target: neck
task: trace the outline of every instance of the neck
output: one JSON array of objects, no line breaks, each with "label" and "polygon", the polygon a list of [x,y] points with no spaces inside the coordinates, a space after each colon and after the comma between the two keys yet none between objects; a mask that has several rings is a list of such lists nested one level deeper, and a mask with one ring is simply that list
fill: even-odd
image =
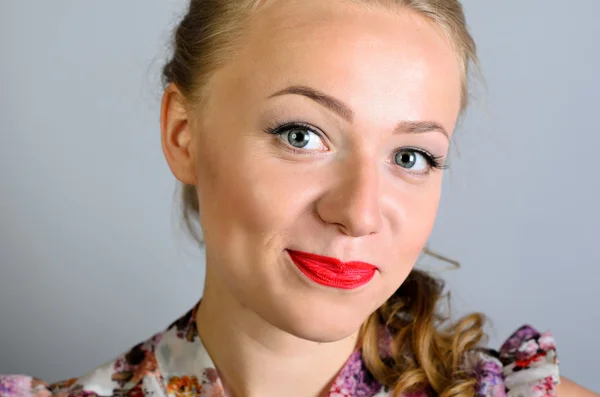
[{"label": "neck", "polygon": [[207,265],[207,280],[202,301],[196,314],[199,335],[208,353],[216,366],[228,396],[235,397],[268,397],[272,396],[301,397],[326,397],[332,383],[338,373],[354,350],[357,342],[358,332],[340,341],[328,343],[319,343],[299,338],[275,327],[263,319],[249,308],[242,305],[228,291],[225,285],[220,284],[218,277],[212,277]]}]

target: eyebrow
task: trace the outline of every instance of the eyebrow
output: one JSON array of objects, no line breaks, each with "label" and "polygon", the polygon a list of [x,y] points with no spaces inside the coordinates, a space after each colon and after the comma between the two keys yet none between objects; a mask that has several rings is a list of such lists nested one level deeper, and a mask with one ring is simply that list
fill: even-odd
[{"label": "eyebrow", "polygon": [[[310,87],[302,85],[293,85],[287,87],[272,94],[268,98],[284,95],[291,94],[299,95],[307,97],[334,112],[351,124],[354,117],[354,113],[352,109],[342,101],[322,92]],[[434,121],[400,121],[394,129],[394,133],[403,134],[418,134],[430,132],[440,132],[450,141],[449,133],[438,123]]]}]

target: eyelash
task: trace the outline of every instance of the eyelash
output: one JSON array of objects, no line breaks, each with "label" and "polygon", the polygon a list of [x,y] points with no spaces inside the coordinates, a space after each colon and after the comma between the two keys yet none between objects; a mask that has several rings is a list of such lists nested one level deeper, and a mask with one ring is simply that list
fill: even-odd
[{"label": "eyelash", "polygon": [[403,151],[413,151],[418,153],[422,155],[426,160],[430,166],[432,168],[441,170],[445,170],[449,168],[449,164],[444,161],[444,156],[437,156],[421,148],[408,146],[409,147],[403,147],[395,152],[394,154]]},{"label": "eyelash", "polygon": [[[265,133],[282,136],[281,135],[286,132],[293,129],[305,129],[315,134],[321,138],[323,138],[323,134],[308,124],[301,122],[288,122],[284,123],[274,122],[264,129]],[[418,153],[424,157],[431,168],[441,170],[445,170],[449,168],[449,164],[443,160],[444,156],[437,156],[421,148],[409,146],[400,148],[394,152],[394,156],[398,153],[404,151],[412,151]],[[290,150],[294,153],[301,154],[308,154],[301,149],[296,148],[286,143],[286,149]],[[429,175],[430,169],[426,172],[416,173],[422,175]],[[410,169],[406,171],[410,173]]]},{"label": "eyelash", "polygon": [[[267,133],[280,136],[286,132],[290,130],[297,129],[304,129],[309,131],[317,135],[322,139],[324,138],[324,134],[318,130],[308,124],[301,122],[288,122],[282,123],[275,121],[266,127],[264,130]],[[285,143],[285,148],[291,151],[296,154],[300,154],[307,155],[307,151],[297,148]]]}]

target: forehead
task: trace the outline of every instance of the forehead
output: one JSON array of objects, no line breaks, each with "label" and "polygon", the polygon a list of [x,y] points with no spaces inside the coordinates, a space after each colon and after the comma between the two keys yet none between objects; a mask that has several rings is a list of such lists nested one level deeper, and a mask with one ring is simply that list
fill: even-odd
[{"label": "forehead", "polygon": [[442,30],[427,19],[408,9],[387,9],[380,6],[375,7],[344,0],[274,0],[260,9],[250,22],[237,55],[220,71],[223,93],[227,92],[229,101],[234,94],[237,98],[263,98],[289,85],[301,84],[316,88],[340,99],[355,109],[357,116],[374,117],[381,123],[396,123],[399,117],[407,119],[436,119],[451,131],[460,107],[461,76],[458,58],[451,43]]}]

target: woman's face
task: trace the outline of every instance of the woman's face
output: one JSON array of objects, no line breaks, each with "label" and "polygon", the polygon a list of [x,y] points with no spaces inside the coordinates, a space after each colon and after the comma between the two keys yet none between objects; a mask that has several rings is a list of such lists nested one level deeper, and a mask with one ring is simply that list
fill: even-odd
[{"label": "woman's face", "polygon": [[[215,294],[228,294],[271,324],[299,337],[317,341],[335,341],[355,333],[363,321],[390,297],[410,273],[432,229],[440,195],[442,172],[431,164],[444,162],[460,108],[460,70],[457,56],[441,30],[411,11],[372,10],[344,1],[303,0],[299,1],[276,1],[258,13],[243,41],[242,50],[214,75],[205,112],[190,115],[191,152],[200,207],[200,217],[207,249],[208,284],[222,285]],[[290,258],[288,249],[354,261],[368,262],[378,267],[373,278],[361,287],[347,289],[320,285],[304,275]]]}]

